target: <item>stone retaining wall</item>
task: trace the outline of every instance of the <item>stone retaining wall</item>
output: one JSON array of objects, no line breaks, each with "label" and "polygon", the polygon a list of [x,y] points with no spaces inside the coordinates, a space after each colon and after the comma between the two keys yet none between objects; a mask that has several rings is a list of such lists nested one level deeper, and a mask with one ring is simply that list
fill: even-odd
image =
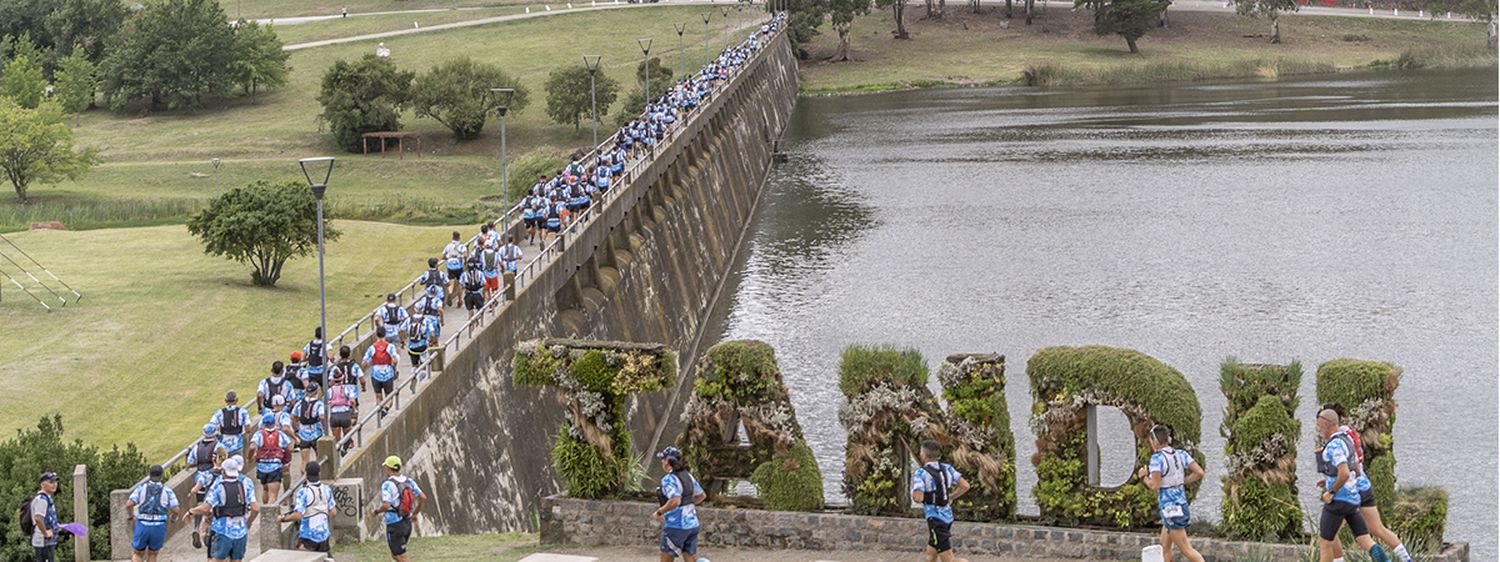
[{"label": "stone retaining wall", "polygon": [[[926,525],[922,519],[860,516],[834,513],[775,512],[751,509],[700,508],[698,514],[703,527],[698,541],[710,550],[716,546],[843,551],[889,550],[919,552],[925,547]],[[953,527],[953,546],[960,555],[977,554],[1037,558],[1096,560],[1139,560],[1141,548],[1158,543],[1157,534],[1023,525],[958,522]],[[540,516],[542,544],[566,543],[621,546],[658,544],[661,529],[650,517],[656,505],[640,502],[571,499],[557,495],[543,499]],[[1244,554],[1263,553],[1271,560],[1302,561],[1311,547],[1231,541],[1198,537],[1192,541],[1208,562],[1229,562]],[[1467,543],[1450,544],[1430,562],[1468,562]]]}]

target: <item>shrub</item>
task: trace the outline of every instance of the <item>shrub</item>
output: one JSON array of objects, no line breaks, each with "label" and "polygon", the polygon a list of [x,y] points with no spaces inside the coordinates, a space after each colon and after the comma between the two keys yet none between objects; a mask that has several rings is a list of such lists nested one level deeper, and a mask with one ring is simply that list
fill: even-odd
[{"label": "shrub", "polygon": [[1442,549],[1449,501],[1448,494],[1443,489],[1435,488],[1403,488],[1397,491],[1391,510],[1383,513],[1384,519],[1396,535],[1402,539],[1412,552],[1427,552],[1436,553]]},{"label": "shrub", "polygon": [[556,124],[572,124],[575,128],[575,134],[579,132],[581,123],[587,118],[591,122],[595,104],[601,121],[618,94],[619,83],[602,72],[595,75],[591,99],[590,78],[589,71],[585,65],[579,64],[555,70],[550,74],[546,83],[547,99],[547,114]]},{"label": "shrub", "polygon": [[143,102],[153,109],[201,106],[204,99],[219,96],[229,91],[236,77],[237,53],[235,33],[219,3],[213,0],[148,0],[143,10],[127,19],[112,43],[99,69],[103,92],[113,108],[122,109],[133,102]]},{"label": "shrub", "polygon": [[822,477],[811,449],[804,443],[799,442],[785,453],[778,453],[766,462],[759,464],[749,476],[750,482],[756,486],[766,509],[782,511],[813,511],[823,508],[823,494]]},{"label": "shrub", "polygon": [[[294,182],[274,184],[261,180],[244,187],[233,189],[214,199],[207,208],[193,216],[187,225],[189,231],[205,244],[205,253],[252,265],[252,282],[258,286],[274,286],[279,279],[284,263],[292,257],[309,255],[317,246],[317,201],[307,186]],[[325,214],[324,234],[325,240],[335,240],[341,235]]]},{"label": "shrub", "polygon": [[[1121,527],[1150,527],[1159,524],[1155,494],[1135,477],[1118,488],[1101,488],[1089,485],[1085,461],[1087,405],[1116,406],[1128,419],[1136,436],[1136,466],[1147,463],[1151,451],[1145,435],[1154,424],[1164,424],[1172,430],[1177,448],[1188,451],[1201,465],[1204,456],[1195,448],[1200,438],[1201,413],[1193,388],[1178,371],[1151,357],[1133,350],[1099,346],[1055,347],[1038,350],[1028,362],[1027,369],[1034,401],[1031,423],[1037,438],[1033,465],[1037,467],[1038,482],[1033,491],[1045,520],[1071,525],[1088,524]],[[1196,493],[1196,484],[1187,488],[1190,500]]]},{"label": "shrub", "polygon": [[848,434],[843,487],[852,504],[853,513],[871,515],[909,515],[910,509],[909,488],[903,478],[906,466],[915,460],[917,442],[930,437],[941,414],[935,399],[925,385],[928,372],[920,353],[913,350],[900,350],[890,345],[870,346],[853,345],[844,350],[839,368],[841,389],[849,400],[839,412],[839,419]]},{"label": "shrub", "polygon": [[1389,363],[1354,359],[1336,359],[1321,364],[1316,372],[1318,402],[1322,404],[1337,403],[1343,405],[1349,415],[1345,422],[1360,435],[1365,470],[1371,482],[1378,506],[1383,513],[1391,511],[1394,500],[1396,482],[1392,432],[1395,419],[1395,407],[1394,394],[1400,383],[1401,369]]},{"label": "shrub", "polygon": [[903,386],[926,387],[928,372],[920,353],[910,349],[900,350],[890,345],[863,346],[851,344],[842,351],[839,374],[840,388],[846,398],[852,398],[868,390],[872,384],[881,383]]},{"label": "shrub", "polygon": [[324,108],[319,119],[328,126],[340,148],[350,152],[362,152],[362,134],[380,131],[395,131],[401,128],[400,113],[410,100],[414,72],[400,70],[389,60],[368,54],[353,63],[339,59],[324,75],[318,100]]}]

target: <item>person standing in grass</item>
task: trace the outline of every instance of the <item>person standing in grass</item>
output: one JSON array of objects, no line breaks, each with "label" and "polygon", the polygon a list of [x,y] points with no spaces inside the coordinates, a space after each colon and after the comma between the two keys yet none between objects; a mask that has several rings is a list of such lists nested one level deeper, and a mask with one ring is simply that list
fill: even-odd
[{"label": "person standing in grass", "polygon": [[59,537],[58,533],[60,522],[55,506],[55,496],[57,492],[59,478],[56,472],[43,472],[39,478],[37,493],[33,496],[29,505],[29,512],[31,527],[30,541],[35,562],[55,562],[55,552]]},{"label": "person standing in grass", "polygon": [[1157,492],[1159,512],[1162,520],[1160,539],[1164,561],[1173,559],[1173,547],[1177,549],[1191,562],[1204,562],[1203,557],[1191,545],[1186,531],[1190,520],[1189,502],[1186,495],[1185,486],[1202,479],[1205,472],[1186,451],[1176,450],[1170,446],[1170,431],[1165,425],[1156,425],[1150,432],[1149,440],[1154,451],[1147,466],[1140,468],[1138,475],[1150,489]]},{"label": "person standing in grass", "polygon": [[219,439],[228,455],[237,455],[243,449],[245,429],[251,426],[250,416],[247,411],[237,405],[237,393],[233,390],[229,390],[225,396],[225,407],[215,412],[210,421],[219,431]]},{"label": "person standing in grass", "polygon": [[306,481],[295,493],[291,510],[280,518],[280,522],[299,522],[297,550],[329,553],[331,544],[331,520],[338,512],[331,488],[320,481],[320,463],[314,461],[307,464],[305,469]]},{"label": "person standing in grass", "polygon": [[132,538],[132,562],[155,561],[166,540],[167,523],[170,517],[180,512],[180,504],[172,489],[162,484],[164,470],[160,464],[149,467],[148,479],[133,490],[126,501],[127,518],[135,521]]}]

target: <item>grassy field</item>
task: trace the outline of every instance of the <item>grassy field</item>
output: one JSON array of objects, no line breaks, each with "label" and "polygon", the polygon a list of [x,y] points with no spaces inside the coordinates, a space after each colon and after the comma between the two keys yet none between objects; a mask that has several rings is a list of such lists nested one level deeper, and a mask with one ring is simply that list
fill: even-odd
[{"label": "grassy field", "polygon": [[498,7],[467,9],[452,9],[436,12],[358,16],[346,18],[286,25],[274,24],[277,35],[288,45],[314,41],[409,29],[414,27],[414,22],[423,27],[434,25],[506,15],[522,14],[525,9],[521,6]]},{"label": "grassy field", "polygon": [[[404,128],[423,135],[424,154],[403,160],[340,153],[319,127],[317,95],[321,75],[335,60],[356,58],[374,50],[374,41],[294,51],[291,57],[292,72],[287,86],[256,99],[234,98],[221,107],[139,116],[96,111],[85,113],[77,132],[80,142],[98,148],[105,162],[80,181],[32,188],[38,204],[23,208],[0,199],[0,231],[22,228],[31,221],[74,219],[68,226],[78,228],[156,224],[183,219],[178,210],[195,208],[218,191],[256,179],[298,179],[297,158],[336,153],[341,159],[329,192],[332,205],[390,213],[363,212],[358,216],[413,223],[469,221],[481,195],[499,195],[498,125],[492,120],[481,139],[457,144],[449,132],[434,120],[407,115]],[[531,93],[530,106],[508,117],[508,152],[512,161],[537,148],[566,153],[591,144],[588,124],[575,133],[572,127],[550,123],[545,114],[545,79],[552,70],[582,61],[582,54],[604,54],[603,72],[631,88],[639,54],[636,37],[654,38],[653,54],[669,65],[696,68],[725,42],[718,22],[705,33],[701,21],[689,26],[679,53],[673,23],[697,20],[704,7],[655,7],[560,15],[453,30],[391,38],[385,41],[401,67],[421,71],[459,53],[497,64],[519,78]],[[286,26],[313,35],[321,27],[346,23],[337,21]],[[601,134],[609,134],[618,103],[602,119]],[[579,31],[630,28],[629,34]],[[216,177],[209,161],[220,157],[222,166]]]},{"label": "grassy field", "polygon": [[[498,534],[460,535],[437,537],[413,537],[408,545],[413,557],[425,561],[461,561],[514,562],[530,554],[543,550],[538,543],[538,535],[533,533],[504,533]],[[335,560],[359,560],[368,561],[388,559],[390,550],[382,538],[349,545],[341,545],[335,549]],[[557,550],[550,545],[548,550]]]},{"label": "grassy field", "polygon": [[[1328,71],[1394,63],[1407,50],[1430,58],[1439,53],[1457,54],[1446,59],[1449,64],[1494,64],[1494,53],[1484,51],[1484,27],[1474,23],[1290,15],[1282,17],[1282,45],[1270,45],[1263,36],[1270,30],[1267,21],[1219,13],[1183,11],[1170,14],[1171,29],[1155,29],[1140,41],[1142,55],[1130,55],[1124,41],[1117,36],[1099,37],[1092,32],[1090,13],[1056,3],[1029,27],[1020,16],[1006,21],[1002,9],[985,8],[985,13],[973,14],[960,6],[950,6],[943,20],[921,20],[918,7],[906,11],[910,40],[892,40],[893,18],[885,11],[855,20],[851,33],[853,63],[826,63],[836,46],[836,36],[828,29],[808,46],[811,57],[801,65],[804,93],[854,92],[950,85],[1019,84],[1028,65],[1047,65],[1061,70],[1065,85],[1219,78],[1272,77],[1292,71]],[[1368,41],[1346,41],[1344,36],[1365,36]]]},{"label": "grassy field", "polygon": [[506,6],[533,3],[538,0],[220,0],[220,5],[231,18],[235,17],[237,8],[241,16],[247,19],[258,19],[339,14],[342,8],[347,8],[351,14],[441,8],[465,8]]},{"label": "grassy field", "polygon": [[[0,340],[0,386],[11,390],[0,394],[0,434],[31,425],[42,415],[60,411],[72,434],[99,445],[135,441],[151,459],[163,459],[195,436],[231,387],[253,397],[253,384],[267,374],[271,360],[281,360],[308,340],[318,320],[317,260],[314,256],[289,262],[276,289],[252,287],[247,266],[205,255],[199,242],[181,226],[79,231],[37,231],[8,235],[85,296],[82,302],[47,313],[19,291],[7,287],[0,302],[0,322],[8,335]],[[400,287],[425,268],[425,255],[439,251],[451,228],[414,227],[341,220],[342,238],[327,247],[329,330],[337,332],[381,302],[385,292]]]}]

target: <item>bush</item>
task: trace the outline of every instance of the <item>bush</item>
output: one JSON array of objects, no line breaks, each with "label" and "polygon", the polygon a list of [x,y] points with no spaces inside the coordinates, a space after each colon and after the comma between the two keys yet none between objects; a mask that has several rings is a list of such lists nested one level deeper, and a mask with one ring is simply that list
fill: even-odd
[{"label": "bush", "polygon": [[1449,500],[1448,494],[1440,488],[1404,488],[1397,491],[1390,511],[1384,512],[1384,519],[1396,535],[1402,539],[1412,552],[1439,552],[1442,548],[1444,538]]},{"label": "bush", "polygon": [[954,503],[956,517],[963,520],[978,521],[992,521],[1014,518],[1016,508],[1015,461],[1015,441],[1010,429],[1008,409],[1005,398],[1004,355],[952,355],[939,366],[937,373],[948,408],[943,420],[945,439],[938,439],[946,452],[944,457],[971,482],[971,491]]},{"label": "bush", "polygon": [[[1082,524],[1144,528],[1159,525],[1155,493],[1134,477],[1118,488],[1100,488],[1089,485],[1085,459],[1087,405],[1116,406],[1129,420],[1136,436],[1137,466],[1145,465],[1151,453],[1145,434],[1153,424],[1164,424],[1172,430],[1176,447],[1187,451],[1202,465],[1204,455],[1195,448],[1200,439],[1201,412],[1193,389],[1183,376],[1171,367],[1135,350],[1096,346],[1078,347],[1055,347],[1038,350],[1026,364],[1034,402],[1031,424],[1037,437],[1033,465],[1037,467],[1038,482],[1033,490],[1044,520],[1071,525]],[[1197,484],[1187,487],[1189,499],[1196,495]]]},{"label": "bush", "polygon": [[[629,456],[619,455],[612,459],[605,459],[598,449],[584,441],[569,435],[567,426],[559,427],[552,454],[553,464],[563,478],[564,487],[571,496],[581,498],[600,498],[616,493],[625,485],[624,478],[629,472]],[[624,444],[629,445],[628,432]]]},{"label": "bush", "polygon": [[1345,421],[1352,429],[1359,432],[1364,453],[1364,467],[1372,485],[1377,504],[1382,512],[1390,512],[1394,501],[1396,483],[1393,447],[1393,431],[1396,404],[1393,397],[1400,383],[1401,369],[1391,363],[1353,359],[1336,359],[1321,364],[1316,372],[1318,402],[1322,404],[1339,403],[1347,410],[1348,417]]},{"label": "bush", "polygon": [[904,477],[907,466],[916,460],[916,443],[933,437],[942,413],[926,385],[928,371],[920,353],[914,350],[901,350],[889,345],[869,346],[851,345],[844,350],[839,368],[840,387],[849,401],[839,412],[839,421],[848,433],[843,488],[851,503],[851,511],[857,514],[899,516],[910,515],[910,489]]},{"label": "bush", "polygon": [[509,112],[519,112],[529,105],[528,91],[515,79],[495,65],[476,62],[467,56],[442,62],[418,78],[413,91],[412,107],[418,115],[432,118],[451,130],[457,140],[465,141],[477,138],[485,125],[488,115],[496,111],[496,103],[489,89],[502,87],[515,89],[507,107]]},{"label": "bush", "polygon": [[338,61],[324,74],[318,99],[324,109],[319,118],[328,125],[339,147],[350,152],[362,152],[362,134],[371,132],[400,130],[401,126],[400,114],[410,99],[414,72],[400,70],[389,60],[369,54],[352,63],[342,60]]},{"label": "bush", "polygon": [[[73,510],[72,481],[70,477],[74,466],[81,464],[88,466],[88,499],[90,507],[89,540],[91,558],[97,560],[110,558],[110,494],[112,490],[129,488],[146,475],[148,465],[146,459],[132,444],[103,451],[80,440],[65,441],[62,417],[41,418],[34,430],[21,430],[11,439],[0,442],[0,560],[32,560],[29,537],[22,537],[16,517],[20,501],[37,493],[37,477],[44,471],[56,472],[62,476],[58,493],[54,498],[56,510],[63,521],[71,521]],[[73,559],[74,540],[61,540],[56,558],[62,560]]]},{"label": "bush", "polygon": [[799,442],[786,453],[776,454],[769,460],[760,464],[750,475],[749,480],[757,489],[766,509],[782,511],[813,511],[823,508],[823,494],[822,477],[811,449],[804,443]]},{"label": "bush", "polygon": [[541,148],[529,152],[512,162],[508,164],[509,186],[509,201],[516,202],[525,195],[540,176],[546,176],[550,177],[568,164],[568,159],[560,153],[552,149]]},{"label": "bush", "polygon": [[[187,223],[188,231],[203,241],[206,253],[252,265],[252,282],[258,286],[274,286],[279,279],[284,264],[289,258],[309,255],[317,246],[317,202],[308,187],[296,182],[273,184],[262,180],[240,188],[236,188],[214,199],[207,208],[193,216]],[[341,235],[325,214],[324,236],[326,240],[335,240]]]}]

